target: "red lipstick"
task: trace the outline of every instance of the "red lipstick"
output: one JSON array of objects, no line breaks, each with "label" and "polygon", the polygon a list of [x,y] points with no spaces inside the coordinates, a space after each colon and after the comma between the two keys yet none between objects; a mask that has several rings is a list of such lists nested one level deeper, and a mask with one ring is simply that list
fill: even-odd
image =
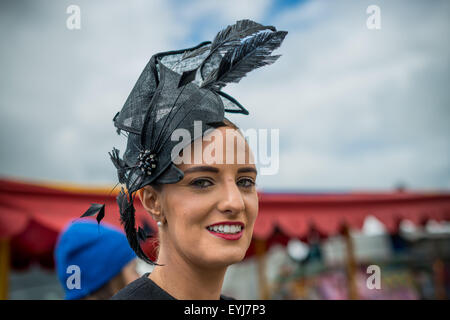
[{"label": "red lipstick", "polygon": [[[241,238],[243,233],[244,225],[242,222],[236,221],[222,221],[224,222],[220,222],[212,224],[206,228],[208,232],[209,232],[214,236],[222,238],[226,240],[237,240]],[[208,227],[212,227],[217,225],[237,225],[241,226],[241,231],[237,233],[229,234],[222,233],[213,231],[214,230],[209,230]]]}]

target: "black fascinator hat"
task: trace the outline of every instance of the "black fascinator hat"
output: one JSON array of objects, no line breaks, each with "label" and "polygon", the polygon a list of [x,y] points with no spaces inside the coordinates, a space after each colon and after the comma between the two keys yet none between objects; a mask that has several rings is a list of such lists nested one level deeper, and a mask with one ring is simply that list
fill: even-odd
[{"label": "black fascinator hat", "polygon": [[[182,128],[188,130],[192,139],[186,143],[185,147],[205,134],[207,130],[224,125],[224,112],[248,114],[248,111],[235,99],[222,91],[223,87],[232,82],[237,83],[249,72],[255,69],[275,62],[281,55],[271,55],[272,51],[280,46],[286,35],[287,31],[278,31],[272,26],[265,26],[250,20],[240,20],[217,33],[213,41],[203,42],[194,47],[180,50],[164,52],[153,55],[141,74],[120,112],[116,114],[113,120],[117,133],[127,137],[127,147],[121,159],[119,150],[114,148],[110,154],[111,160],[117,169],[119,183],[124,184],[126,189],[122,188],[117,198],[121,220],[131,247],[142,260],[155,265],[141,249],[140,242],[147,238],[147,234],[140,227],[136,229],[135,222],[134,193],[148,184],[160,184],[175,183],[183,179],[184,173],[173,164],[171,156],[173,148],[181,142],[171,140],[172,133],[177,129]],[[93,204],[81,217],[96,215],[99,223],[104,215],[104,205]],[[202,121],[201,130],[194,130],[194,121]]]}]

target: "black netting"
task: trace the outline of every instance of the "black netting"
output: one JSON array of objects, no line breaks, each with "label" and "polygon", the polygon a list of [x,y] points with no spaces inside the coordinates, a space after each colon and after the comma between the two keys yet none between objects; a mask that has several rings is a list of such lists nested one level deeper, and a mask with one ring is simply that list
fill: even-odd
[{"label": "black netting", "polygon": [[124,106],[116,118],[114,123],[117,128],[130,132],[140,134],[144,122],[144,118],[157,87],[157,76],[154,63],[154,59],[153,56],[144,69],[135,85],[125,103]]},{"label": "black netting", "polygon": [[[283,31],[277,31],[273,26],[264,26],[250,20],[241,20],[219,32],[212,42],[202,42],[197,47],[160,53],[153,56],[144,69],[120,112],[113,120],[119,132],[126,131],[128,135],[128,142],[123,161],[117,156],[113,157],[113,161],[118,169],[119,179],[126,182],[128,191],[132,192],[152,182],[169,183],[179,181],[183,174],[172,164],[171,152],[175,146],[184,147],[203,135],[208,130],[223,122],[225,112],[248,114],[248,112],[237,100],[220,90],[226,83],[237,82],[251,70],[274,62],[279,56],[271,56],[271,52],[279,46],[287,33]],[[172,133],[179,128],[187,129],[191,137],[190,141],[184,141],[184,145],[180,146],[180,141],[172,141]],[[194,130],[194,121],[201,121],[203,129],[198,132]]]},{"label": "black netting", "polygon": [[[118,132],[128,137],[126,150],[121,160],[119,151],[115,149],[110,153],[111,159],[118,171],[119,182],[126,184],[127,192],[123,190],[117,198],[122,222],[130,245],[137,255],[149,263],[153,263],[140,248],[140,241],[146,238],[135,226],[133,199],[134,192],[150,183],[175,183],[183,179],[183,172],[174,165],[172,155],[175,146],[182,149],[205,134],[207,130],[223,125],[224,112],[248,114],[248,111],[233,98],[220,90],[228,83],[235,83],[252,70],[272,63],[279,57],[270,55],[282,42],[287,32],[277,30],[271,26],[264,26],[250,20],[242,20],[221,30],[211,42],[202,42],[196,47],[180,50],[160,53],[152,56],[135,84],[122,109],[113,119]],[[180,145],[180,141],[172,141],[172,132],[181,128],[187,130],[191,137]],[[195,121],[201,121],[201,130],[194,130]],[[100,208],[94,204],[94,209]]]}]

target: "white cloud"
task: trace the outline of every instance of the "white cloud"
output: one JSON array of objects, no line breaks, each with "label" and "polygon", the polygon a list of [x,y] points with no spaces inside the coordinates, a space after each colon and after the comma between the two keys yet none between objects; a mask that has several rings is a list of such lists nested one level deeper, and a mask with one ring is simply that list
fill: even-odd
[{"label": "white cloud", "polygon": [[[176,1],[175,6],[178,15],[189,22],[192,23],[198,20],[213,17],[219,23],[227,25],[232,23],[237,20],[244,19],[251,19],[259,22],[267,12],[271,5],[271,0],[230,0],[226,1],[210,0],[198,0],[196,1]],[[211,30],[214,36],[217,30]]]},{"label": "white cloud", "polygon": [[237,85],[229,85],[226,90],[250,110],[250,116],[229,115],[242,127],[280,128],[281,148],[279,175],[260,177],[259,185],[264,189],[315,189],[364,188],[389,189],[402,180],[411,188],[450,188],[449,97],[448,85],[449,75],[449,3],[445,1],[424,2],[414,1],[377,1],[381,9],[382,29],[375,32],[366,28],[366,9],[370,1],[335,2],[315,0],[277,14],[268,12],[272,5],[271,1],[199,1],[179,2],[161,1],[134,1],[130,3],[102,1],[78,1],[82,12],[82,30],[70,31],[65,28],[66,8],[71,2],[8,3],[0,13],[0,33],[6,44],[0,53],[1,80],[0,113],[4,123],[0,130],[2,148],[0,174],[38,179],[64,180],[82,183],[114,183],[117,176],[107,154],[114,145],[124,151],[125,141],[115,134],[111,119],[121,107],[150,56],[157,52],[182,48],[193,35],[207,41],[221,28],[239,19],[250,18],[259,21],[271,17],[270,21],[262,21],[290,32],[278,53],[284,54],[275,64],[252,72]]},{"label": "white cloud", "polygon": [[246,127],[257,123],[264,127],[279,126],[282,148],[280,159],[280,176],[261,177],[260,184],[265,189],[349,189],[390,189],[401,180],[414,189],[448,188],[450,184],[449,101],[449,95],[445,88],[449,73],[449,43],[441,41],[449,31],[448,3],[443,2],[425,6],[416,2],[381,2],[382,29],[378,31],[367,30],[365,22],[367,5],[362,2],[333,2],[316,0],[308,3],[279,17],[274,24],[290,31],[280,51],[283,55],[277,63],[248,80],[244,79],[241,86],[233,87],[232,93],[248,106],[254,118],[239,122]]}]

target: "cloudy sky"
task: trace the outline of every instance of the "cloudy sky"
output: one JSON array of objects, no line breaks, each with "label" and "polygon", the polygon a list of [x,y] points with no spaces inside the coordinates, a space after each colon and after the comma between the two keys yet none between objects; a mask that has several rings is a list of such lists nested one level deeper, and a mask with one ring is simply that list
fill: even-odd
[{"label": "cloudy sky", "polygon": [[[228,117],[243,128],[280,129],[280,169],[277,175],[259,177],[259,189],[266,191],[324,191],[391,190],[400,183],[413,190],[450,190],[450,45],[450,1],[324,1],[320,0],[290,1],[259,0],[197,1],[154,0],[149,1],[2,1],[0,5],[0,71],[0,144],[0,175],[4,177],[97,185],[116,183],[116,172],[107,154],[114,146],[124,151],[125,139],[115,133],[112,118],[121,108],[147,61],[154,53],[193,46],[202,41],[211,40],[219,30],[239,19],[248,18],[290,32],[278,52],[283,55],[275,64],[253,71],[237,85],[228,85],[225,91],[238,99],[250,112],[250,116],[234,115]],[[81,8],[81,30],[68,30],[66,8],[73,3]],[[381,29],[369,30],[366,24],[369,4],[380,7]]]}]

